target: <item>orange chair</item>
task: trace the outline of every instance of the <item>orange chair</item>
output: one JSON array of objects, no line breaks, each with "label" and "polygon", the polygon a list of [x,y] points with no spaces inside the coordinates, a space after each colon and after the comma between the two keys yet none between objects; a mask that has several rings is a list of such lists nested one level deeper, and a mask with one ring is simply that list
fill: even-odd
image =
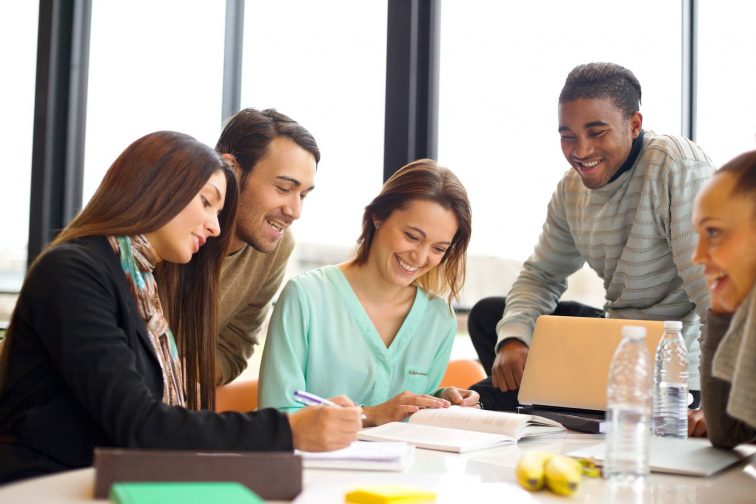
[{"label": "orange chair", "polygon": [[446,371],[440,383],[440,387],[454,386],[459,388],[466,389],[486,377],[485,372],[481,364],[476,361],[469,359],[461,359],[457,360],[451,360],[448,364]]},{"label": "orange chair", "polygon": [[257,409],[258,379],[247,379],[233,381],[225,385],[220,386],[216,388],[216,403],[215,412],[221,412],[229,411],[244,412],[251,411]]}]

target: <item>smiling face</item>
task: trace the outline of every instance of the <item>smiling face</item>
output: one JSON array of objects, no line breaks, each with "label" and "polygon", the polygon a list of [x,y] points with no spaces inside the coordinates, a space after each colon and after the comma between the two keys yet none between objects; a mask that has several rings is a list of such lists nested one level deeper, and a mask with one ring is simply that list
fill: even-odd
[{"label": "smiling face", "polygon": [[218,217],[224,205],[226,189],[226,179],[224,173],[218,169],[209,179],[187,206],[166,224],[155,231],[145,234],[147,239],[161,260],[176,263],[188,263],[192,257],[206,241],[210,237],[218,236],[221,232]]},{"label": "smiling face", "polygon": [[314,180],[316,172],[316,162],[314,156],[287,137],[280,136],[273,139],[269,145],[267,155],[256,164],[245,181],[239,197],[236,231],[236,235],[231,245],[232,250],[238,250],[245,242],[260,252],[267,253],[273,251],[283,235],[284,230],[300,217],[304,198],[314,189]]},{"label": "smiling face", "polygon": [[623,112],[608,99],[602,98],[592,99],[580,98],[559,104],[559,130],[563,154],[572,167],[578,172],[586,188],[593,189],[603,187],[619,169],[629,156],[633,140],[640,134],[642,123],[641,112],[635,112],[629,119],[624,117]]},{"label": "smiling face", "polygon": [[711,311],[722,313],[733,313],[749,293],[756,282],[756,204],[746,195],[732,195],[732,190],[737,181],[735,175],[725,172],[713,177],[701,190],[697,196],[693,215],[693,219],[699,239],[693,258],[694,263],[703,265],[707,283],[711,294]]},{"label": "smiling face", "polygon": [[376,268],[382,278],[389,283],[398,286],[407,286],[439,264],[450,246],[458,227],[457,218],[453,212],[432,201],[414,200],[409,202],[405,208],[396,210],[383,222],[374,221],[378,226],[370,250],[368,261],[369,267]]}]

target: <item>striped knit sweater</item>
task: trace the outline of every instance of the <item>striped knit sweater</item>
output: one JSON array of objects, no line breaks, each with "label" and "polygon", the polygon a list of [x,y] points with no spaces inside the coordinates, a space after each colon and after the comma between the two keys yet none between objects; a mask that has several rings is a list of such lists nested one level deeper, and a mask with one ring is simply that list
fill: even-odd
[{"label": "striped knit sweater", "polygon": [[691,220],[694,196],[713,172],[712,162],[697,145],[686,139],[645,131],[642,148],[634,165],[614,181],[599,189],[586,189],[575,169],[568,171],[558,185],[548,206],[547,218],[538,243],[508,295],[504,316],[497,326],[498,344],[506,338],[517,338],[529,345],[535,320],[539,315],[553,312],[560,297],[566,288],[566,278],[587,262],[603,281],[606,292],[604,309],[609,317],[631,319],[680,320],[684,323],[683,334],[689,350],[689,385],[692,390],[700,390],[699,367],[700,349],[698,339],[709,300],[702,269],[691,262],[697,238]]}]

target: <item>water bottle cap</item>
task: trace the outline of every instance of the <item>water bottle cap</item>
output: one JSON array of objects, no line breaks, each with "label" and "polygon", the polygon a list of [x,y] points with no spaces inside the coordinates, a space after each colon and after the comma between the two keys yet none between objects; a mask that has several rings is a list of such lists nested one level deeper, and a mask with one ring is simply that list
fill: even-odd
[{"label": "water bottle cap", "polygon": [[681,321],[671,321],[667,320],[669,321],[664,321],[664,329],[674,330],[678,330],[679,331],[682,329],[683,325]]},{"label": "water bottle cap", "polygon": [[622,337],[632,340],[640,340],[644,339],[646,335],[646,331],[645,327],[641,326],[625,325],[627,326],[622,326]]}]

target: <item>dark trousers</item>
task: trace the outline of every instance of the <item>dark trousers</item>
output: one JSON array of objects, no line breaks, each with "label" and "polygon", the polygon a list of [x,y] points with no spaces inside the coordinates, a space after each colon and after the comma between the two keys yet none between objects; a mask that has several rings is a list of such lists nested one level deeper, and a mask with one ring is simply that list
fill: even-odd
[{"label": "dark trousers", "polygon": [[[491,371],[496,356],[495,345],[497,340],[496,325],[501,318],[505,307],[506,297],[489,297],[481,300],[473,306],[468,318],[468,329],[473,345],[488,376],[470,388],[476,391],[481,395],[481,401],[486,409],[505,411],[514,411],[519,405],[517,400],[518,390],[503,392],[492,386]],[[602,318],[606,315],[603,310],[572,301],[564,301],[558,303],[553,315]]]}]

